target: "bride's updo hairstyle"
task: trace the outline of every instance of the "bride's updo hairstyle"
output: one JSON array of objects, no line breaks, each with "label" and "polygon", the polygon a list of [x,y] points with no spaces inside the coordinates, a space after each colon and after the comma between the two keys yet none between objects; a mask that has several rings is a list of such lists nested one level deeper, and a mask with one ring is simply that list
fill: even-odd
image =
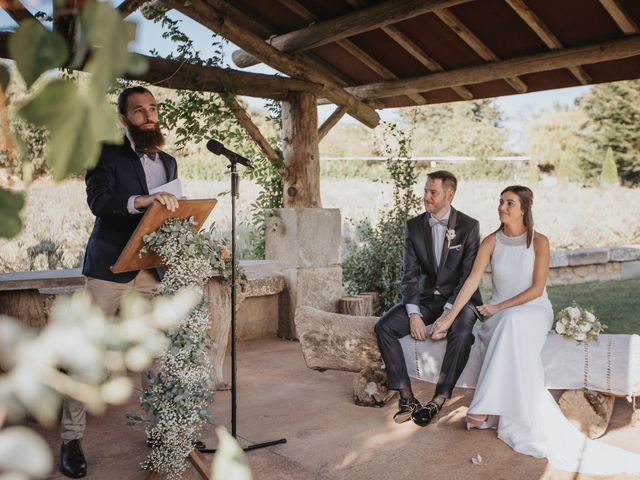
[{"label": "bride's updo hairstyle", "polygon": [[[517,185],[513,185],[505,188],[501,193],[501,195],[507,192],[513,193],[517,195],[521,204],[521,207],[524,213],[523,221],[525,226],[527,229],[527,248],[530,247],[533,239],[534,231],[534,222],[532,213],[533,195],[532,190],[525,186]],[[502,230],[504,226],[501,222],[500,230]]]}]

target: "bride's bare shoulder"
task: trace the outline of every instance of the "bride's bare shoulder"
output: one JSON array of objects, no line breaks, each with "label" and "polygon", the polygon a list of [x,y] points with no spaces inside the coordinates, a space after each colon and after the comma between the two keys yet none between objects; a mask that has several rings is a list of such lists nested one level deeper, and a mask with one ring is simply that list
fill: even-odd
[{"label": "bride's bare shoulder", "polygon": [[494,231],[483,239],[481,243],[481,246],[485,246],[492,249],[495,242],[497,231]]},{"label": "bride's bare shoulder", "polygon": [[549,241],[547,237],[543,234],[538,232],[535,232],[533,241],[535,249],[542,248],[549,248]]}]

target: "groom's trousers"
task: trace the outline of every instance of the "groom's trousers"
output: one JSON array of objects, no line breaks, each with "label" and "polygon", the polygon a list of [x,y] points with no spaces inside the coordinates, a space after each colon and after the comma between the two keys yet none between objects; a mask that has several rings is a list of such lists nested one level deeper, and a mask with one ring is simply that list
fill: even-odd
[{"label": "groom's trousers", "polygon": [[[411,333],[409,319],[404,304],[397,304],[382,316],[375,325],[375,330],[379,347],[385,366],[388,388],[394,390],[411,389],[411,385],[402,348],[399,339]],[[467,304],[458,315],[447,333],[447,344],[436,389],[435,394],[447,398],[451,398],[452,392],[458,379],[465,367],[474,341],[472,330],[477,318],[476,314],[471,304]],[[426,326],[435,322],[441,316],[447,298],[435,295],[419,306]]]}]

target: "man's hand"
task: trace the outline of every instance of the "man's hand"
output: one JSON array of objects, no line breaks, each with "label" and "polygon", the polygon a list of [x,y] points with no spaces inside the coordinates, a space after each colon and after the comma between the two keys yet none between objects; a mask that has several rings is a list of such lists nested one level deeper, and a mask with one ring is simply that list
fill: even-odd
[{"label": "man's hand", "polygon": [[421,316],[415,313],[412,313],[409,318],[410,322],[410,332],[412,337],[417,340],[422,341],[426,340],[427,334],[426,327]]},{"label": "man's hand", "polygon": [[152,195],[144,195],[136,197],[134,201],[134,208],[138,209],[138,210],[150,207],[155,201],[157,201],[166,207],[169,211],[174,212],[179,206],[177,198],[172,194],[164,192],[160,192]]},{"label": "man's hand", "polygon": [[431,332],[431,339],[435,341],[440,340],[446,338],[447,333],[452,323],[448,310],[445,310],[442,314],[433,324]]},{"label": "man's hand", "polygon": [[497,313],[501,310],[499,306],[497,305],[485,304],[478,307],[477,308],[478,312],[486,318],[488,318],[496,314]]}]

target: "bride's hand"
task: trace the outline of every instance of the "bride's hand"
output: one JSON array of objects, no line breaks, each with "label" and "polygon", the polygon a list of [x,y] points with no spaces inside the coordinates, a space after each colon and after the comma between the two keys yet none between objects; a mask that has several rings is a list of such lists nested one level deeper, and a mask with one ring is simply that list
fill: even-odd
[{"label": "bride's hand", "polygon": [[450,323],[448,319],[448,312],[445,312],[433,323],[431,331],[431,339],[435,341],[441,340],[446,338],[447,332],[450,327]]},{"label": "bride's hand", "polygon": [[485,304],[477,307],[477,309],[481,315],[482,315],[486,318],[488,318],[494,315],[500,311],[500,309],[497,305]]}]

